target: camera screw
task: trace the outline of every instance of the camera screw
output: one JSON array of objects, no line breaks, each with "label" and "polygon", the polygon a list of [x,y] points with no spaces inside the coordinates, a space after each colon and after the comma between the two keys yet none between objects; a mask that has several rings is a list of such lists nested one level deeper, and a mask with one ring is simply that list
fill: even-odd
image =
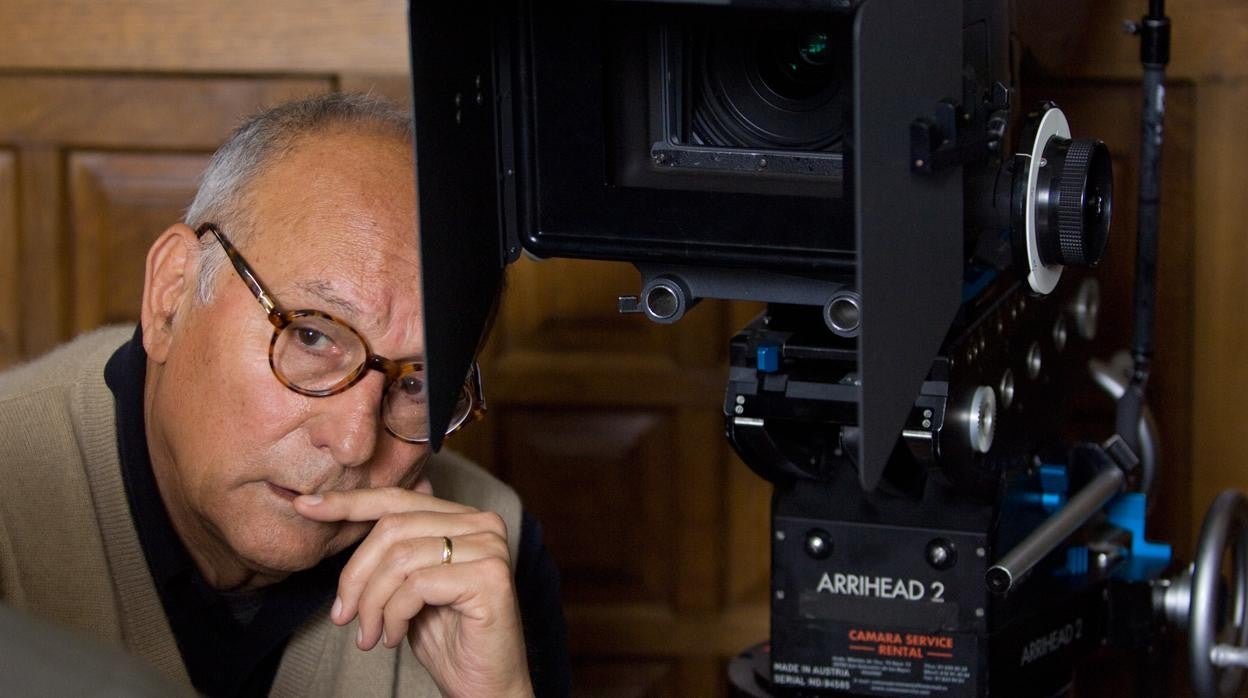
[{"label": "camera screw", "polygon": [[936,569],[941,570],[950,569],[956,562],[956,549],[951,541],[943,538],[936,538],[929,542],[925,551],[927,562]]},{"label": "camera screw", "polygon": [[813,558],[822,560],[827,558],[831,554],[833,546],[830,540],[830,533],[821,529],[813,529],[807,533],[805,544],[805,551]]},{"label": "camera screw", "polygon": [[758,159],[757,168],[761,170],[768,168],[768,161],[764,156]]}]

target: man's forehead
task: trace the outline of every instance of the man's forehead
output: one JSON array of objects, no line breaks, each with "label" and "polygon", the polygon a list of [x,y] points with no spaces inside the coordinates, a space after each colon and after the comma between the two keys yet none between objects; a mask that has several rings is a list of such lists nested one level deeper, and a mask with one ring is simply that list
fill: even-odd
[{"label": "man's forehead", "polygon": [[410,145],[393,138],[380,136],[363,131],[331,131],[304,134],[294,140],[289,150],[274,157],[248,185],[249,207],[261,209],[256,214],[289,219],[310,210],[334,211],[346,207],[403,210],[410,225],[414,225],[415,198],[414,171]]},{"label": "man's forehead", "polygon": [[317,309],[340,318],[365,336],[372,343],[385,337],[395,339],[403,352],[423,351],[423,341],[417,346],[423,328],[390,327],[393,322],[419,326],[421,315],[419,253],[412,168],[406,145],[368,133],[332,132],[303,136],[297,148],[282,157],[256,181],[250,200],[253,224],[261,238],[250,242],[264,269],[273,269],[276,299],[285,309]]}]

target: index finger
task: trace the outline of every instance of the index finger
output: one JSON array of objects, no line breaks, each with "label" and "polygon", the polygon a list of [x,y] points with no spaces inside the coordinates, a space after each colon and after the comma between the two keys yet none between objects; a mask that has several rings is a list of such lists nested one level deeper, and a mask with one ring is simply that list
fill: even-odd
[{"label": "index finger", "polygon": [[319,495],[302,495],[293,500],[296,512],[307,518],[322,522],[341,521],[362,522],[375,521],[386,515],[415,511],[426,511],[444,513],[468,513],[477,511],[471,507],[423,493],[396,487],[385,487],[329,492]]}]

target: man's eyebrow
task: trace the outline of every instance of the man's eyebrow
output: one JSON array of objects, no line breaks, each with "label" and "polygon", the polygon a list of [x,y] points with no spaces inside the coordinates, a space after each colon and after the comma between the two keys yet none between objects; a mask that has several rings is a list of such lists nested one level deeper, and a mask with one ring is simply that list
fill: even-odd
[{"label": "man's eyebrow", "polygon": [[[365,331],[376,330],[376,317],[364,314],[356,304],[339,294],[333,284],[322,280],[300,281],[293,284],[293,288],[313,296],[333,308],[334,312],[359,331]],[[415,363],[424,366],[425,356],[423,351],[416,354],[396,359],[399,363]]]},{"label": "man's eyebrow", "polygon": [[358,306],[349,300],[338,294],[333,285],[327,282],[318,280],[316,281],[304,281],[296,283],[294,287],[316,297],[333,308],[337,313],[355,321],[361,319],[362,314]]}]

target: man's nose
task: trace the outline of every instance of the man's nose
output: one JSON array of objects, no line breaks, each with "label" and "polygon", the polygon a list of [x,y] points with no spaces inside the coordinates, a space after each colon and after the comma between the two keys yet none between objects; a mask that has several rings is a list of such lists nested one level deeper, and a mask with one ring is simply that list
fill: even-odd
[{"label": "man's nose", "polygon": [[380,427],[380,408],[385,377],[379,373],[371,371],[360,382],[339,394],[317,399],[319,411],[311,434],[316,447],[329,450],[338,464],[347,467],[355,467],[365,463],[373,456]]}]

